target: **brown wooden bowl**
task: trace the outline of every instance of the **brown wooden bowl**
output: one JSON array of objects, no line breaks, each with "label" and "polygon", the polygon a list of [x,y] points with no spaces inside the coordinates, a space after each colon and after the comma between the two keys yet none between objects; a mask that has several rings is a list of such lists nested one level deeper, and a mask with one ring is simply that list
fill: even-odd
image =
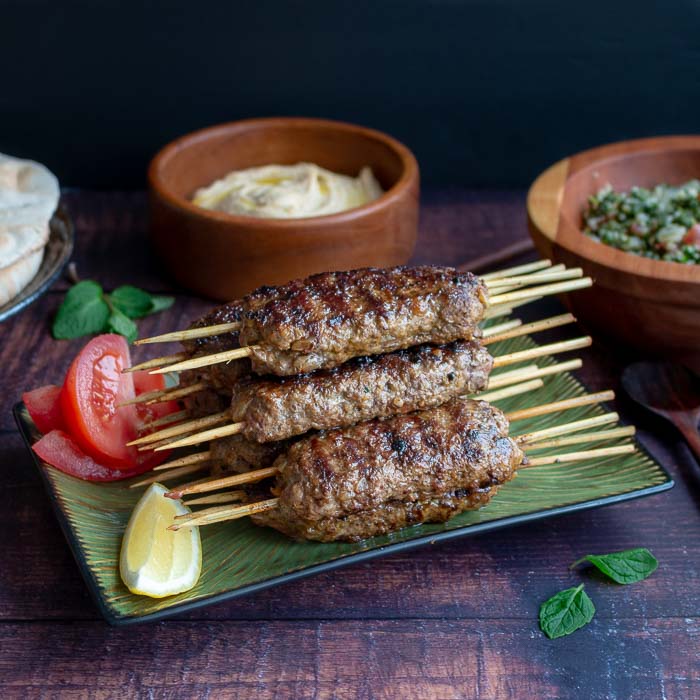
[{"label": "brown wooden bowl", "polygon": [[[151,200],[151,232],[155,247],[178,282],[197,293],[220,300],[232,300],[263,284],[277,284],[322,271],[403,264],[409,259],[415,246],[418,216],[419,172],[415,157],[403,144],[378,131],[340,122],[303,118],[266,118],[227,123],[187,134],[166,146],[153,158],[148,171]],[[386,193],[369,204],[336,214],[302,219],[278,219],[237,216],[196,207],[190,200],[195,191],[233,170],[269,164],[293,164],[301,161],[314,163],[332,171],[356,176],[363,166],[370,166]]]},{"label": "brown wooden bowl", "polygon": [[529,230],[536,246],[542,255],[571,266],[579,266],[594,279],[594,287],[568,296],[567,304],[584,324],[614,340],[642,350],[645,355],[670,357],[700,368],[700,266],[657,261],[622,251],[591,239],[582,233],[582,214],[589,196],[609,182],[615,189],[628,189],[635,185],[649,187],[662,183],[676,185],[700,176],[700,136],[675,136],[643,139],[617,143],[585,151],[560,161],[546,170],[535,181],[528,192],[527,205]]}]

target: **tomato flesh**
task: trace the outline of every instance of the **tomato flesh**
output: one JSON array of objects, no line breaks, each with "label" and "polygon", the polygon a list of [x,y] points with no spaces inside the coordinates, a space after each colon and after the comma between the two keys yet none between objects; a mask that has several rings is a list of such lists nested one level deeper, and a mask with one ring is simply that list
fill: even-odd
[{"label": "tomato flesh", "polygon": [[65,426],[60,403],[61,387],[53,385],[47,385],[23,394],[22,399],[33,421],[40,432],[45,434],[55,429],[63,430]]},{"label": "tomato flesh", "polygon": [[121,405],[136,397],[131,373],[123,374],[122,370],[130,365],[129,349],[126,341],[122,336],[109,334],[99,336],[89,341],[73,362],[66,376],[61,396],[61,407],[70,434],[85,453],[89,454],[101,464],[117,469],[133,467],[136,463],[137,451],[125,444],[136,437],[137,415],[133,405]]},{"label": "tomato flesh", "polygon": [[696,223],[688,229],[687,233],[682,240],[682,243],[695,246],[700,248],[700,224]]},{"label": "tomato flesh", "polygon": [[45,435],[32,447],[43,460],[70,475],[92,481],[113,481],[141,474],[164,461],[170,452],[138,451],[137,447],[128,447],[126,443],[145,433],[144,425],[180,409],[175,401],[152,404],[128,404],[136,395],[165,388],[163,375],[150,375],[146,372],[124,374],[122,370],[131,365],[128,345],[123,337],[116,335],[101,335],[88,342],[70,366],[63,387],[50,385],[22,395],[24,402],[37,427]]},{"label": "tomato flesh", "polygon": [[130,469],[118,470],[104,466],[85,453],[73,439],[64,431],[55,429],[49,432],[31,447],[42,460],[69,475],[85,480],[100,482],[114,481],[134,477],[151,469],[152,465],[145,462]]}]

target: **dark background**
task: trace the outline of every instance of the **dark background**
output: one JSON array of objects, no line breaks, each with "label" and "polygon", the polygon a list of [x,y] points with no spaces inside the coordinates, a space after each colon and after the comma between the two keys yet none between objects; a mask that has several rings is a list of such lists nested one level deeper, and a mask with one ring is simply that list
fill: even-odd
[{"label": "dark background", "polygon": [[1,51],[4,58],[0,95],[0,151],[44,161],[66,185],[142,188],[147,161],[161,145],[184,132],[217,122],[260,115],[302,115],[338,118],[390,131],[416,152],[426,184],[522,187],[552,161],[580,149],[613,140],[647,135],[696,132],[700,110],[700,3],[696,0],[563,2],[559,0],[407,0],[194,2],[181,0],[139,3],[110,0],[0,0]]}]

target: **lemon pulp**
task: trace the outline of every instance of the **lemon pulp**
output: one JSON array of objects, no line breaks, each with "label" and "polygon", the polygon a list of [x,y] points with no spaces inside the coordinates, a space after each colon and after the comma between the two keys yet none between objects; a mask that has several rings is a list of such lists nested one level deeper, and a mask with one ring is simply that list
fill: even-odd
[{"label": "lemon pulp", "polygon": [[135,507],[128,524],[123,538],[120,560],[120,574],[127,588],[133,593],[159,598],[187,591],[195,585],[201,572],[201,542],[198,528],[183,528],[177,531],[171,531],[166,528],[172,524],[174,516],[189,513],[189,509],[179,501],[163,498],[168,489],[156,482],[148,488]]}]

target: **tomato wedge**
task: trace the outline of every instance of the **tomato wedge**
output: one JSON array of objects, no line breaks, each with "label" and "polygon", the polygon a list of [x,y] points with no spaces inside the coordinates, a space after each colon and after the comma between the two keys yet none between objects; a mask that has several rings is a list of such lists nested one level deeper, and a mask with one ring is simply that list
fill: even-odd
[{"label": "tomato wedge", "polygon": [[151,469],[152,465],[145,462],[130,469],[118,470],[101,465],[83,451],[70,435],[61,430],[51,430],[31,447],[41,459],[65,473],[78,478],[95,482],[102,482],[115,481],[136,476]]},{"label": "tomato wedge", "polygon": [[61,394],[61,406],[68,432],[83,452],[105,467],[120,470],[129,470],[146,465],[151,467],[161,462],[168,456],[167,452],[140,452],[135,448],[126,445],[142,433],[144,423],[179,409],[174,401],[147,407],[139,405],[124,405],[135,397],[135,382],[138,382],[139,392],[164,388],[164,379],[144,373],[134,374],[121,372],[131,364],[127,342],[122,336],[109,334],[96,337],[87,344],[75,359],[67,374]]},{"label": "tomato wedge", "polygon": [[123,374],[122,370],[131,364],[127,341],[122,336],[111,334],[98,336],[89,341],[70,366],[64,384],[61,396],[61,406],[69,433],[85,453],[93,457],[99,463],[116,469],[133,467],[135,463],[134,451],[125,445],[136,436],[137,413],[133,405],[120,406],[135,397],[132,374]]},{"label": "tomato wedge", "polygon": [[65,425],[61,409],[60,401],[61,387],[53,385],[47,385],[23,394],[22,399],[33,421],[40,432],[45,434],[55,429],[64,429]]}]

